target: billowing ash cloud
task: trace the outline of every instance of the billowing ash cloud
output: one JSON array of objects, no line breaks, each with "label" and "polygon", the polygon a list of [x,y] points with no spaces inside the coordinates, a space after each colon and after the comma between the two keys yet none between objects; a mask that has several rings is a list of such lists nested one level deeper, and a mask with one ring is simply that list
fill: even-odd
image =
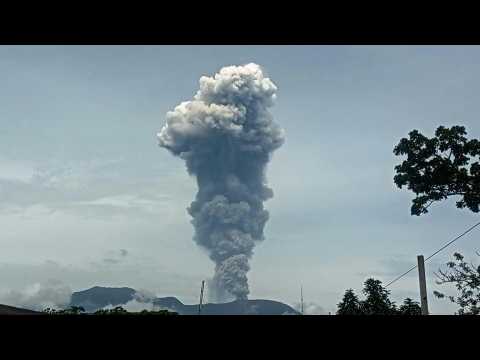
[{"label": "billowing ash cloud", "polygon": [[198,193],[188,209],[195,231],[194,241],[209,252],[209,256],[216,264],[215,274],[210,284],[210,294],[215,294],[213,301],[225,301],[233,298],[246,299],[249,293],[247,274],[249,270],[249,261],[256,243],[264,239],[263,230],[269,216],[262,203],[273,196],[272,190],[266,186],[265,169],[273,151],[282,145],[284,139],[283,130],[275,123],[268,109],[272,106],[276,97],[277,86],[265,75],[259,65],[251,63],[244,66],[226,66],[212,77],[201,76],[199,89],[192,101],[183,102],[167,114],[166,123],[158,135],[160,145],[185,161],[189,173],[197,178]]},{"label": "billowing ash cloud", "polygon": [[20,291],[13,290],[1,296],[1,302],[5,303],[5,304],[38,311],[42,311],[48,308],[60,309],[68,307],[71,299],[72,291],[68,286],[57,280],[50,280],[44,283],[36,283]]}]

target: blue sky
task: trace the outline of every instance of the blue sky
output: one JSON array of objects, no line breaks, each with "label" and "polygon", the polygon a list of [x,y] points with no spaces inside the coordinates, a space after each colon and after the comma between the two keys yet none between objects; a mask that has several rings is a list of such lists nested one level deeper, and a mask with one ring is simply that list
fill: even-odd
[{"label": "blue sky", "polygon": [[[175,295],[185,302],[196,302],[201,280],[210,277],[214,266],[192,240],[193,231],[186,209],[196,193],[195,181],[187,175],[183,162],[157,146],[156,134],[164,123],[165,113],[194,95],[201,75],[211,75],[224,66],[258,62],[279,88],[277,101],[272,110],[276,121],[286,130],[286,143],[275,153],[266,175],[276,196],[266,203],[271,217],[265,228],[266,240],[256,247],[250,274],[251,298],[272,298],[291,304],[298,302],[301,283],[305,299],[333,312],[346,287],[360,292],[364,280],[371,275],[386,282],[416,263],[416,254],[429,254],[479,220],[477,215],[455,208],[454,199],[432,207],[428,216],[410,217],[411,194],[393,186],[393,167],[401,160],[392,154],[393,146],[413,128],[431,136],[438,125],[466,125],[469,136],[480,138],[480,48],[475,46],[19,46],[1,46],[0,51],[0,163],[0,247],[0,293],[48,279],[62,280],[75,290],[95,285],[126,286],[154,291],[159,295]],[[478,233],[473,232],[426,264],[432,313],[451,313],[455,309],[444,301],[433,300],[432,291],[443,289],[435,284],[433,272],[457,250],[468,256],[479,250]],[[399,302],[407,296],[419,298],[415,271],[391,287],[392,297]]]}]

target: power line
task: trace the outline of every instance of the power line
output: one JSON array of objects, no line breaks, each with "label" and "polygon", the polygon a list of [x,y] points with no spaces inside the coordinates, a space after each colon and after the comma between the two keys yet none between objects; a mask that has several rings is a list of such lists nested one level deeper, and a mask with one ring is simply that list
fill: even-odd
[{"label": "power line", "polygon": [[386,285],[385,288],[389,286],[395,282],[399,280],[403,277],[409,273],[413,270],[417,268],[417,265],[416,265],[410,269],[393,280]]},{"label": "power line", "polygon": [[[425,263],[427,261],[433,257],[453,243],[458,240],[462,237],[467,234],[475,228],[480,225],[480,222],[479,222],[472,226],[463,233],[458,236],[443,246],[425,259]],[[399,280],[410,272],[418,267],[418,265],[415,265],[415,266],[411,268],[407,271],[388,283],[385,287],[387,287]]]},{"label": "power line", "polygon": [[478,222],[456,238],[446,244],[434,253],[425,259],[425,261],[429,260],[431,258],[447,247],[451,244],[471,231],[479,225],[480,225],[480,222]]}]

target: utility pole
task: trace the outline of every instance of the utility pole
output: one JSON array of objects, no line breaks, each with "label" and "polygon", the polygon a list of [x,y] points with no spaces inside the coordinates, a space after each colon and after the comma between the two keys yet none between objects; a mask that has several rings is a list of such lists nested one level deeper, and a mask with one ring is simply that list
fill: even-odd
[{"label": "utility pole", "polygon": [[304,308],[303,293],[303,287],[301,284],[301,314],[304,315]]},{"label": "utility pole", "polygon": [[417,256],[419,275],[420,296],[421,298],[421,311],[422,315],[428,315],[428,307],[427,296],[426,283],[425,270],[424,257],[423,255],[419,255]]},{"label": "utility pole", "polygon": [[201,315],[201,311],[203,302],[204,284],[205,282],[206,281],[202,280],[200,296],[199,306],[198,311],[198,315]]}]

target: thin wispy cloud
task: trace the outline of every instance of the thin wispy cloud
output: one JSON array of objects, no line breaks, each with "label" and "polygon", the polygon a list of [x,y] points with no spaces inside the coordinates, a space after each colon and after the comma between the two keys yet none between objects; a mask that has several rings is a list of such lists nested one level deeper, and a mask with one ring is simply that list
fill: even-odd
[{"label": "thin wispy cloud", "polygon": [[42,206],[53,211],[73,212],[80,215],[89,216],[105,216],[145,214],[152,214],[161,212],[161,206],[173,200],[171,194],[163,193],[161,188],[164,180],[156,178],[135,180],[131,178],[127,178],[119,173],[124,165],[121,161],[93,161],[93,162],[74,164],[70,166],[34,168],[29,176],[20,177],[16,175],[9,177],[0,177],[0,208],[4,211],[18,211],[35,206]]}]

